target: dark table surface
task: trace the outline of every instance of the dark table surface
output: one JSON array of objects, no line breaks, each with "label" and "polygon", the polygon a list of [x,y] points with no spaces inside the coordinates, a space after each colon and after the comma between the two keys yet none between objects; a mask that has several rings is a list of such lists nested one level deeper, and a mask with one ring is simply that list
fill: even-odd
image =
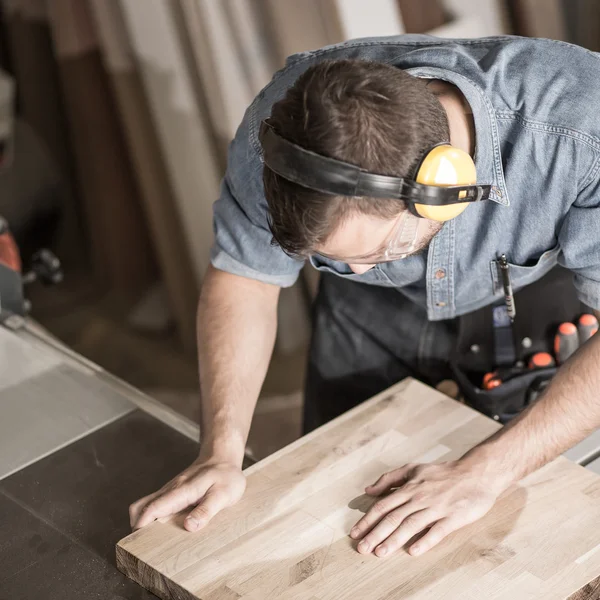
[{"label": "dark table surface", "polygon": [[128,507],[135,500],[158,489],[197,457],[197,444],[181,434],[141,411],[137,410],[0,481],[0,600],[80,600],[97,598],[104,600],[143,600],[156,598],[122,575],[115,567],[115,543],[130,532]]}]

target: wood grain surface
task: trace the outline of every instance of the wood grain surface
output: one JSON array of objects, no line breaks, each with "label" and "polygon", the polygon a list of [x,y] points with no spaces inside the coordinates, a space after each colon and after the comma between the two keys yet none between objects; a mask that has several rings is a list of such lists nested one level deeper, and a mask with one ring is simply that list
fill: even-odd
[{"label": "wood grain surface", "polygon": [[393,600],[402,598],[460,600],[533,599],[558,600],[596,598],[600,568],[600,477],[561,457],[506,491],[485,518],[451,535],[438,546],[420,557],[412,557],[404,550],[387,559],[358,554],[347,532],[374,501],[363,494],[364,487],[385,471],[409,462],[435,462],[455,459],[500,428],[497,423],[411,379],[407,379],[246,470],[247,490],[241,502],[218,515],[203,531],[192,534],[182,529],[183,514],[152,524],[122,539],[117,546],[117,566],[127,575],[163,599],[243,600]]}]

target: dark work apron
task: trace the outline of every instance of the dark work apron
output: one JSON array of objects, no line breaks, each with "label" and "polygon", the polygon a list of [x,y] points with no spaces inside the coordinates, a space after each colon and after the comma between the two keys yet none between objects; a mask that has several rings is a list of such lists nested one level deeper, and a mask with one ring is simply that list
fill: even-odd
[{"label": "dark work apron", "polygon": [[[488,306],[463,317],[441,321],[428,321],[425,308],[412,303],[399,289],[367,285],[322,272],[319,290],[313,306],[313,328],[305,388],[304,431],[307,432],[332,419],[409,375],[433,386],[445,379],[453,379],[458,383],[466,402],[477,410],[504,423],[521,411],[536,393],[555,372],[554,368],[533,371],[524,369],[522,374],[493,390],[485,391],[479,387],[484,374],[496,367],[493,316],[494,306]],[[575,321],[582,312],[590,312],[578,301],[572,281],[572,273],[557,266],[541,279],[514,293],[517,315],[514,323],[516,360],[524,361],[536,351],[552,352],[554,334],[561,321]],[[520,343],[526,337],[532,342],[525,347]]]}]

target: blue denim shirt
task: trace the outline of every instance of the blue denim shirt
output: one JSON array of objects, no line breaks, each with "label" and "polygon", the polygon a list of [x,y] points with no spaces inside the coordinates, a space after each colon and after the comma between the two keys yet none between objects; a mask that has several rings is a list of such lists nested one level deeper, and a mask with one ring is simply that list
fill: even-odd
[{"label": "blue denim shirt", "polygon": [[271,242],[262,178],[263,165],[258,135],[259,122],[270,115],[271,108],[305,69],[323,59],[359,58],[392,64],[416,76],[450,81],[460,89],[472,107],[476,132],[475,159],[478,183],[493,185],[491,200],[474,205],[444,226],[423,254],[380,265],[363,274],[354,274],[346,264],[314,256],[309,260],[317,269],[368,284],[393,287],[413,301],[427,307],[429,320],[449,319],[475,310],[503,297],[496,262],[498,255],[506,253],[515,290],[543,277],[557,262],[572,271],[580,299],[591,308],[600,309],[600,55],[563,42],[507,36],[462,40],[442,39],[424,35],[404,35],[391,37],[361,39],[291,56],[249,107],[229,149],[228,165],[220,196],[214,206],[215,239],[210,262],[218,269],[282,286],[292,285],[304,263],[291,258]]}]

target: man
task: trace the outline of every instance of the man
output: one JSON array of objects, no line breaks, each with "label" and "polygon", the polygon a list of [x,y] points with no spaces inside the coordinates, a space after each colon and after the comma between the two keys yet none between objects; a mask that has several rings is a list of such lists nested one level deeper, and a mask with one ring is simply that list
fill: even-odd
[{"label": "man", "polygon": [[[202,441],[199,459],[169,484],[130,507],[132,526],[137,529],[157,518],[191,507],[184,527],[197,532],[217,513],[241,499],[246,484],[240,468],[252,414],[274,344],[279,288],[293,284],[306,258],[322,273],[306,388],[305,431],[314,428],[410,374],[433,384],[445,376],[456,344],[458,318],[499,300],[493,267],[498,256],[506,253],[515,289],[541,279],[557,262],[572,271],[579,299],[591,308],[600,309],[600,118],[599,56],[560,42],[507,37],[455,41],[412,35],[391,38],[358,40],[291,57],[248,110],[229,151],[228,169],[215,210],[216,241],[199,305],[199,354],[202,396]],[[427,532],[408,548],[412,556],[427,551],[451,532],[485,515],[505,489],[578,442],[600,425],[600,336],[585,344],[559,372],[540,399],[501,430],[459,460],[437,465],[401,465],[365,489],[371,495],[384,495],[349,533],[360,541],[358,552],[391,555],[419,533]],[[459,216],[444,223],[420,218],[408,252],[396,251],[410,218],[407,201],[327,194],[299,185],[264,167],[259,132],[265,118],[279,136],[306,150],[380,174],[411,179],[428,149],[447,141],[475,158],[478,184],[490,184],[489,200],[471,203]]]}]

